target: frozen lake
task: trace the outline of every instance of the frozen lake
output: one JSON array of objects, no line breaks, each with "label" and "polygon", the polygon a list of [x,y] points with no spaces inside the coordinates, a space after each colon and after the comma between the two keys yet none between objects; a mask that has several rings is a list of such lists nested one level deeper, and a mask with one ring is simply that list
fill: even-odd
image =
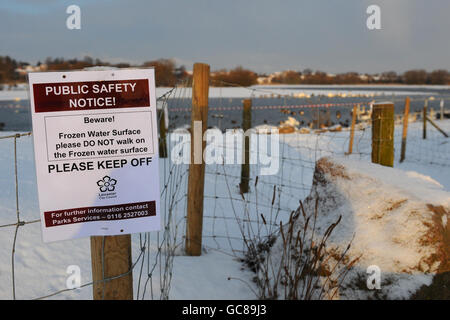
[{"label": "frozen lake", "polygon": [[[277,125],[282,121],[287,120],[289,116],[294,118],[299,122],[299,126],[307,126],[313,121],[329,125],[338,124],[346,126],[350,123],[350,110],[355,103],[361,103],[366,109],[371,101],[394,101],[396,113],[403,113],[404,101],[407,96],[411,96],[411,112],[418,112],[422,110],[425,98],[434,97],[429,102],[429,109],[439,111],[441,99],[450,99],[450,86],[335,86],[281,85],[279,86],[254,86],[246,88],[232,88],[210,87],[210,95],[208,125],[223,129],[241,127],[242,117],[242,99],[251,98],[253,102],[252,122],[253,126],[264,124]],[[27,90],[18,91],[0,91],[0,121],[3,125],[3,131],[26,131],[31,130],[31,117]],[[167,101],[169,110],[169,123],[171,129],[190,125],[191,89],[178,87],[172,92]],[[157,88],[158,98],[172,88]],[[325,104],[339,104],[339,106],[325,107],[316,107]],[[449,100],[444,102],[448,110]]]}]

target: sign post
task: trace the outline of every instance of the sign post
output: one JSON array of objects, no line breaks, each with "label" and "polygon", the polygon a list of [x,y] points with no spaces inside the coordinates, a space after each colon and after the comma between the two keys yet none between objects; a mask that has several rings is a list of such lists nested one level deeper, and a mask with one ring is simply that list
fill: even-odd
[{"label": "sign post", "polygon": [[[99,267],[99,261],[93,261],[94,278],[100,279],[94,270],[100,270],[102,279],[115,277],[124,273],[131,275],[131,255],[131,240],[128,234],[160,230],[159,201],[159,178],[154,69],[122,70],[31,73],[29,77],[37,181],[43,240],[49,242],[91,236],[103,236],[91,239],[92,250],[101,250],[100,254],[92,252],[93,259],[101,258],[104,264]],[[124,298],[130,295],[110,294],[102,292],[104,299]],[[122,268],[110,267],[116,265],[114,259],[123,260]],[[114,258],[119,253],[128,257]],[[94,298],[95,292],[98,287],[94,286]]]}]

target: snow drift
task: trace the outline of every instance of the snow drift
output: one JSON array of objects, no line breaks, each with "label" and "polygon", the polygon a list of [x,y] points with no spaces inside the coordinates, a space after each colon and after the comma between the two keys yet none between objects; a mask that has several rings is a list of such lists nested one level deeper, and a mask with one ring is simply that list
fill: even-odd
[{"label": "snow drift", "polygon": [[[342,265],[336,268],[336,261],[345,253],[344,265],[356,260],[348,269],[344,281],[328,281],[328,289],[335,285],[337,294],[333,294],[331,298],[350,299],[408,299],[415,296],[420,288],[432,284],[434,275],[450,271],[450,226],[448,222],[450,213],[450,194],[435,180],[415,172],[407,172],[358,160],[325,157],[316,162],[311,193],[303,203],[304,211],[311,216],[317,209],[317,217],[315,223],[315,236],[318,242],[327,229],[341,217],[340,221],[327,240],[326,248],[327,254],[321,267],[329,273],[338,274],[343,271]],[[367,280],[372,272],[374,265],[381,271],[379,289],[369,289]],[[279,257],[281,238],[280,236],[271,251],[269,257],[275,264],[284,259]],[[296,230],[304,230],[305,219],[299,219],[294,222]],[[447,290],[444,286],[438,290]],[[320,283],[324,284],[323,278]]]}]

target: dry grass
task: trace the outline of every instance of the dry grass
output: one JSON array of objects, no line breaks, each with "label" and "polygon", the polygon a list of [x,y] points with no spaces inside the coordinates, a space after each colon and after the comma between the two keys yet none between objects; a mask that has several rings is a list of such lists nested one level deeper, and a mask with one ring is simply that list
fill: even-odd
[{"label": "dry grass", "polygon": [[[344,252],[340,254],[326,245],[330,236],[340,222],[341,216],[321,235],[317,234],[316,226],[318,201],[317,200],[314,212],[308,215],[305,211],[301,202],[297,210],[291,213],[288,223],[280,225],[278,230],[264,238],[255,237],[250,235],[245,236],[247,249],[244,262],[257,274],[254,279],[258,289],[258,299],[266,299],[306,300],[315,299],[333,299],[338,297],[339,288],[348,272],[358,259],[350,261],[346,255],[350,247],[350,243]],[[263,223],[266,223],[262,215]]]}]

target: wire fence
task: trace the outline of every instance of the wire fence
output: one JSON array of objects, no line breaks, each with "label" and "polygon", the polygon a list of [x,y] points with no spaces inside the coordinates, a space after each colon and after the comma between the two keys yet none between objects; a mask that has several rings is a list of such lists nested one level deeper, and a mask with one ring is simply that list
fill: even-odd
[{"label": "wire fence", "polygon": [[[7,187],[2,192],[2,199],[0,229],[3,233],[2,239],[7,240],[12,237],[12,243],[4,242],[1,251],[3,262],[9,250],[10,259],[9,270],[6,270],[7,263],[0,264],[0,274],[3,278],[0,293],[2,298],[23,299],[74,298],[89,298],[90,294],[81,289],[95,285],[92,281],[85,282],[76,288],[65,287],[66,268],[70,263],[60,266],[56,270],[50,266],[60,259],[80,264],[84,271],[90,271],[89,244],[84,240],[67,241],[61,246],[50,244],[45,245],[40,243],[40,229],[26,230],[31,225],[40,225],[36,194],[32,164],[31,132],[0,136],[2,150],[11,149],[12,157],[5,156],[0,159],[5,173],[0,180],[2,187],[14,185],[11,191]],[[95,283],[104,283],[133,273],[136,299],[167,299],[169,294],[173,259],[180,244],[177,238],[179,231],[176,227],[180,224],[174,212],[179,211],[180,202],[185,196],[182,186],[187,169],[164,160],[160,162],[161,182],[161,216],[163,229],[158,232],[134,234],[132,240],[134,261],[130,270],[126,273],[102,280]],[[170,95],[167,94],[157,100],[164,105]],[[24,292],[22,296],[17,290],[18,284]],[[86,261],[75,261],[80,256],[84,256]],[[34,292],[50,292],[34,296]],[[50,254],[52,249],[56,251],[56,255]],[[14,210],[12,205],[10,199],[14,199]],[[91,273],[87,272],[88,276],[83,278],[91,278]],[[16,213],[13,220],[11,213]],[[12,170],[7,166],[12,164]],[[35,275],[45,275],[41,278]]]},{"label": "wire fence", "polygon": [[[371,106],[375,100],[312,104],[286,104],[282,96],[279,105],[257,105],[253,107],[254,114],[263,113],[265,118],[273,118],[273,114],[282,115],[285,119],[276,125],[262,122],[254,128],[250,136],[250,156],[253,161],[250,166],[249,193],[241,194],[239,187],[241,179],[242,140],[239,140],[242,117],[242,107],[218,105],[209,109],[214,115],[218,111],[233,112],[220,118],[210,118],[215,124],[229,116],[230,123],[223,122],[219,125],[210,125],[216,130],[208,130],[207,136],[215,136],[210,142],[210,157],[215,160],[206,165],[203,225],[203,247],[206,252],[213,250],[244,261],[250,240],[265,243],[278,232],[280,223],[285,223],[291,214],[308,195],[311,189],[316,161],[325,156],[337,156],[370,161],[372,146]],[[89,298],[90,294],[82,290],[93,286],[93,281],[84,282],[77,290],[64,287],[66,277],[65,266],[80,263],[90,279],[89,243],[83,239],[48,245],[40,244],[40,221],[38,212],[32,161],[31,132],[0,135],[2,174],[0,181],[3,189],[1,197],[0,236],[5,241],[0,251],[2,262],[9,257],[11,263],[0,263],[1,286],[0,297],[14,299]],[[135,234],[132,238],[134,260],[130,272],[103,281],[108,281],[133,273],[135,299],[169,299],[174,261],[183,252],[186,223],[189,164],[181,161],[184,152],[190,152],[190,134],[188,130],[190,121],[191,83],[186,81],[159,97],[158,105],[169,112],[168,158],[160,159],[161,210],[162,230],[158,232]],[[450,142],[439,132],[429,125],[426,140],[422,136],[421,114],[417,111],[411,113],[408,135],[405,162],[448,167],[450,163]],[[352,120],[351,110],[355,105],[359,108],[354,134],[352,154],[348,154],[350,139],[350,127],[339,122],[343,118]],[[394,134],[395,162],[398,163],[402,131],[402,115],[397,113]],[[450,131],[450,121],[438,117],[438,103],[430,108],[436,111],[429,116],[446,132]],[[274,136],[265,131],[275,127],[285,134]],[[236,163],[228,163],[224,160],[231,154]],[[423,105],[425,97],[411,99]],[[228,135],[223,133],[223,129],[235,129]],[[255,95],[255,89],[249,89],[249,98]],[[86,257],[82,263],[75,260],[82,256]],[[401,104],[404,99],[396,99],[393,103]],[[276,95],[265,89],[264,94]]]}]

